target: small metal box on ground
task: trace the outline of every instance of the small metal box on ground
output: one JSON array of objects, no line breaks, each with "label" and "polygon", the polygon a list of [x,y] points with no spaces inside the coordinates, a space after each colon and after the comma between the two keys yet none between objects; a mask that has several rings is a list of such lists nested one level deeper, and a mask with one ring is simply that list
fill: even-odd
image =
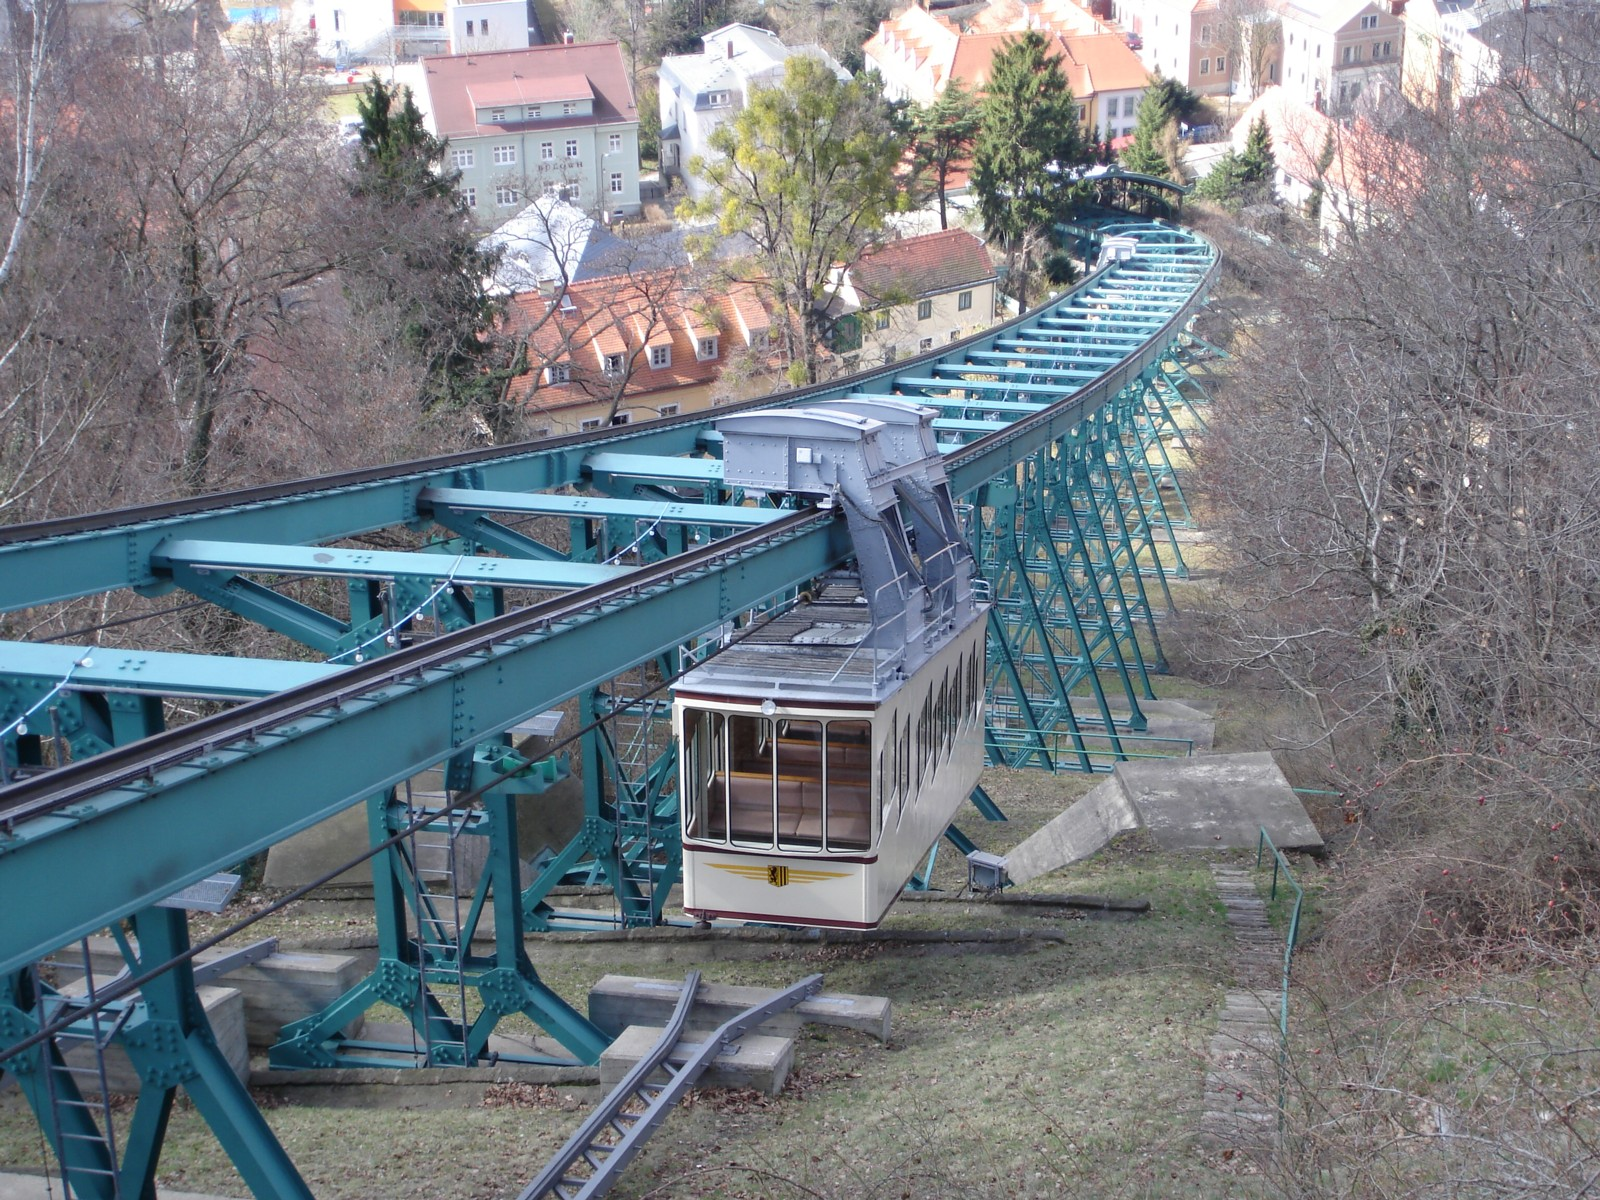
[{"label": "small metal box on ground", "polygon": [[981,851],[972,851],[967,855],[968,871],[968,887],[975,892],[997,892],[1011,883],[1006,873],[1008,861],[1005,857]]}]

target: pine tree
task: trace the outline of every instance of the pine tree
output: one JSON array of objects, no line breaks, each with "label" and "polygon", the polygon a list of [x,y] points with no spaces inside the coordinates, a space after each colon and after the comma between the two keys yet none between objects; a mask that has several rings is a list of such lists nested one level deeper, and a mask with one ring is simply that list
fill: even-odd
[{"label": "pine tree", "polygon": [[974,96],[957,80],[952,80],[931,106],[916,106],[911,116],[912,149],[917,173],[931,183],[938,197],[941,229],[948,229],[947,193],[950,176],[955,168],[970,157],[979,129],[978,109]]},{"label": "pine tree", "polygon": [[1275,160],[1270,132],[1264,116],[1258,116],[1251,126],[1247,136],[1245,147],[1240,157],[1244,183],[1257,184],[1271,180],[1275,169]]},{"label": "pine tree", "polygon": [[1048,247],[1054,225],[1067,217],[1074,193],[1062,176],[1085,160],[1086,146],[1074,99],[1057,55],[1050,54],[1048,41],[1036,31],[1030,31],[995,55],[981,108],[972,179],[984,223],[991,236],[1001,239],[1007,250],[1009,289],[1021,305],[1026,306],[1028,278],[1040,253]]},{"label": "pine tree", "polygon": [[1121,152],[1121,165],[1127,170],[1166,179],[1175,179],[1175,173],[1164,149],[1165,135],[1177,116],[1169,90],[1152,83],[1143,93],[1137,111],[1132,144]]},{"label": "pine tree", "polygon": [[409,86],[391,89],[374,75],[356,101],[361,124],[358,130],[357,190],[382,193],[388,200],[413,202],[425,197],[436,199],[452,198],[459,173],[444,171],[445,141],[429,132]]},{"label": "pine tree", "polygon": [[1233,211],[1245,206],[1270,200],[1273,192],[1273,178],[1276,170],[1269,130],[1264,118],[1259,117],[1251,124],[1243,151],[1228,150],[1196,186],[1196,194]]},{"label": "pine tree", "polygon": [[[422,406],[470,406],[487,415],[489,427],[498,437],[512,430],[497,406],[506,376],[506,364],[494,362],[497,352],[491,337],[499,308],[487,293],[484,282],[493,272],[497,256],[480,250],[467,208],[455,189],[461,173],[444,168],[448,142],[429,132],[409,87],[391,89],[374,76],[357,102],[361,119],[352,191],[384,215],[394,244],[382,245],[369,271],[358,278],[354,268],[348,292],[354,305],[398,311],[404,340],[426,362],[427,376]],[[383,264],[397,259],[399,268]]]}]

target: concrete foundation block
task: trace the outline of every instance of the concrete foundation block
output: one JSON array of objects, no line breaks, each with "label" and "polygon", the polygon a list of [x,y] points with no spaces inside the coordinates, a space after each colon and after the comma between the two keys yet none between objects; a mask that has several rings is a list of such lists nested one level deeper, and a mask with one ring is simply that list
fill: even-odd
[{"label": "concrete foundation block", "polygon": [[[776,1096],[782,1089],[793,1065],[794,1043],[793,1038],[765,1036],[751,1032],[723,1050],[695,1083],[697,1087],[750,1088]],[[603,1054],[600,1063],[602,1087],[612,1088],[647,1054],[661,1036],[662,1027],[636,1025],[627,1027]],[[701,1042],[694,1041],[692,1033],[675,1048],[668,1061],[682,1064]],[[665,1072],[658,1072],[657,1083],[666,1080]]]},{"label": "concrete foundation block", "polygon": [[[216,986],[198,988],[198,994],[217,1043],[230,1067],[242,1084],[249,1078],[249,1050],[245,1033],[245,1008],[242,995],[235,989]],[[104,1055],[107,1086],[112,1093],[135,1093],[141,1088],[139,1077],[122,1047],[114,1043]],[[70,1041],[65,1044],[67,1065],[75,1072],[93,1071],[95,1064],[95,1051],[87,1042]],[[83,1092],[99,1092],[98,1082],[89,1074],[77,1073],[74,1078]]]},{"label": "concrete foundation block", "polygon": [[[321,953],[277,952],[255,964],[235,970],[224,977],[228,985],[243,993],[247,1036],[250,1046],[269,1047],[277,1041],[283,1026],[321,1011],[362,980],[364,974],[359,960],[353,956]],[[359,1036],[363,1022],[360,1018],[343,1028],[347,1036]]]},{"label": "concrete foundation block", "polygon": [[[278,1040],[281,1027],[326,1008],[365,977],[359,958],[340,954],[278,951],[254,964],[238,968],[222,978],[222,985],[242,993],[248,1045],[268,1048]],[[90,961],[100,987],[126,966],[115,942],[108,937],[89,938]],[[82,975],[82,960],[75,947],[60,959],[58,969],[69,987]],[[196,955],[195,966],[200,967],[231,952],[232,947],[222,946]],[[348,1036],[359,1036],[364,1021],[360,1017],[342,1030]]]},{"label": "concrete foundation block", "polygon": [[[664,1025],[678,1002],[682,982],[608,974],[589,990],[589,1019],[608,1036],[619,1036],[628,1026],[642,1024]],[[889,1035],[892,1003],[885,997],[824,993],[812,997],[758,1027],[756,1033],[793,1038],[805,1022],[857,1029],[885,1042]],[[709,1032],[740,1013],[772,996],[771,989],[702,982],[689,1017],[687,1029]]]}]

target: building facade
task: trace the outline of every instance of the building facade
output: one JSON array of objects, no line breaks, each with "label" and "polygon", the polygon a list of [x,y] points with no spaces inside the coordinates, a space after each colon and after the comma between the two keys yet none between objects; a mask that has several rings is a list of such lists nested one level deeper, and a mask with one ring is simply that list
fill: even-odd
[{"label": "building facade", "polygon": [[[1148,82],[1148,72],[1120,35],[1068,1],[987,9],[988,21],[964,27],[915,6],[883,22],[863,47],[864,60],[881,75],[886,98],[930,105],[953,79],[980,93],[988,82],[993,58],[1021,33],[1033,28],[1047,35],[1079,106],[1079,117],[1091,138],[1109,140],[1131,132],[1138,103]],[[994,27],[1009,13],[1010,27]]]},{"label": "building facade", "polygon": [[532,6],[525,0],[447,0],[445,16],[449,40],[449,52],[453,54],[524,48],[538,45],[543,41]]},{"label": "building facade", "polygon": [[1338,114],[1349,113],[1362,104],[1375,101],[1399,86],[1404,30],[1388,3],[1375,0],[1336,0],[1332,3],[1319,3],[1314,0],[1292,0],[1279,11],[1282,26],[1281,81],[1288,94],[1323,111]]},{"label": "building facade", "polygon": [[995,321],[998,275],[983,242],[965,230],[949,230],[887,243],[845,268],[829,312],[834,320],[833,348],[849,366],[864,368],[930,350],[988,328]]},{"label": "building facade", "polygon": [[708,156],[710,135],[746,106],[751,89],[779,84],[789,58],[802,55],[823,62],[843,83],[852,76],[819,45],[787,46],[769,31],[744,24],[733,24],[704,35],[702,53],[695,55],[671,55],[664,57],[658,70],[661,131],[661,172],[663,180],[682,178],[691,197],[700,198],[706,187],[689,169],[693,158]]},{"label": "building facade", "polygon": [[770,316],[750,284],[706,288],[695,284],[684,267],[582,280],[560,290],[524,293],[511,298],[504,328],[525,346],[528,369],[508,382],[506,400],[520,408],[533,437],[543,437],[598,429],[705,409],[721,394],[740,399],[762,388],[758,371],[742,385],[722,379],[732,363],[744,357],[762,365],[771,357]]},{"label": "building facade", "polygon": [[1218,0],[1117,0],[1111,11],[1147,70],[1181,82],[1202,95],[1224,95],[1233,88],[1234,69],[1228,36],[1224,29]]},{"label": "building facade", "polygon": [[448,140],[447,165],[461,174],[458,187],[469,209],[483,226],[501,224],[538,196],[556,197],[608,221],[636,216],[640,212],[638,122],[634,96],[618,42],[555,45],[428,58],[422,63],[428,98],[426,107],[433,133]]}]

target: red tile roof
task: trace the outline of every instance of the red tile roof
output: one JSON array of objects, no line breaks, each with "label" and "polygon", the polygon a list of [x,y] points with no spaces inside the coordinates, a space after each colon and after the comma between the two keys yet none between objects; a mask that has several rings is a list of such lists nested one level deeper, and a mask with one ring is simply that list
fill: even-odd
[{"label": "red tile roof", "polygon": [[996,279],[997,273],[982,242],[965,230],[948,230],[891,242],[865,255],[849,268],[851,281],[867,306],[877,299],[899,292],[914,297],[930,296],[958,290]]},{"label": "red tile roof", "polygon": [[[733,350],[766,337],[770,319],[752,287],[741,282],[714,292],[698,288],[672,269],[585,280],[570,286],[559,304],[537,293],[524,293],[511,299],[504,323],[507,332],[528,343],[529,370],[509,382],[507,400],[522,405],[533,401],[546,410],[587,403],[611,391],[604,373],[604,356],[614,354],[632,355],[632,372],[623,391],[625,397],[708,383],[718,378]],[[719,337],[717,357],[703,361],[698,358],[698,339],[708,336]],[[571,372],[568,383],[545,383],[544,371],[551,364],[565,365]],[[650,365],[650,347],[671,346],[670,365],[658,368]]]},{"label": "red tile roof", "polygon": [[1063,68],[1074,94],[1080,101],[1100,93],[1143,89],[1149,82],[1149,72],[1121,37],[1112,33],[1084,36],[1060,36],[1059,44],[1063,52]]},{"label": "red tile roof", "polygon": [[[638,115],[633,91],[618,41],[558,44],[519,49],[423,58],[423,62],[436,132],[443,137],[485,135],[508,129],[569,127],[637,121]],[[593,116],[557,116],[538,121],[509,121],[503,125],[478,125],[475,110],[486,105],[533,104],[584,98],[591,93],[594,99]]]}]

